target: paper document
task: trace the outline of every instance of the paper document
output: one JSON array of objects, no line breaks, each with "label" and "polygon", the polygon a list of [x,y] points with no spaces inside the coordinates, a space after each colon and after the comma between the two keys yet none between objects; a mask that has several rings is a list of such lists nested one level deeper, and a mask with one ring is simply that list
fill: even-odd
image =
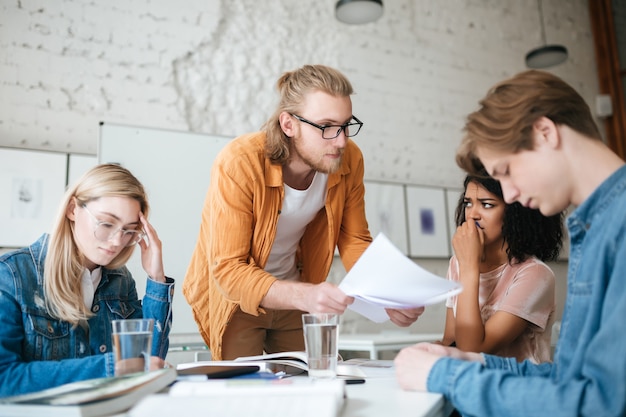
[{"label": "paper document", "polygon": [[355,301],[348,308],[379,324],[389,319],[385,308],[405,309],[435,304],[461,292],[462,288],[460,283],[442,278],[425,270],[402,253],[384,234],[380,233],[365,251],[343,279],[339,286],[346,294],[355,297]]}]

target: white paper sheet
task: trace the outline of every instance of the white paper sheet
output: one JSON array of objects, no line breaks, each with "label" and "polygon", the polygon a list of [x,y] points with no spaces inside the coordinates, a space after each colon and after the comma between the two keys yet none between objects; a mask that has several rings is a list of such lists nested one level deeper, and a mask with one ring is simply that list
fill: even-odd
[{"label": "white paper sheet", "polygon": [[403,254],[384,234],[380,233],[366,250],[340,283],[339,288],[347,294],[355,297],[355,301],[349,308],[375,322],[380,323],[389,319],[384,308],[393,308],[398,309],[419,307],[434,304],[445,300],[449,297],[460,293],[462,289],[460,283],[442,278],[424,269]]}]

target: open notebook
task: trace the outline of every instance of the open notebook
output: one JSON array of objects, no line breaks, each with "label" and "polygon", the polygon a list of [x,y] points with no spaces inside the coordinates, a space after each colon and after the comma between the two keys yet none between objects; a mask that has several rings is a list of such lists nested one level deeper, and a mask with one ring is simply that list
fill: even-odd
[{"label": "open notebook", "polygon": [[156,415],[176,415],[183,410],[185,417],[204,417],[208,416],[237,417],[248,415],[253,411],[255,417],[275,417],[279,415],[305,417],[338,417],[345,401],[345,383],[340,380],[315,380],[304,377],[296,377],[276,380],[248,379],[209,380],[205,381],[179,381],[171,387],[168,394],[157,394],[146,397],[130,410],[129,417],[152,417]]}]

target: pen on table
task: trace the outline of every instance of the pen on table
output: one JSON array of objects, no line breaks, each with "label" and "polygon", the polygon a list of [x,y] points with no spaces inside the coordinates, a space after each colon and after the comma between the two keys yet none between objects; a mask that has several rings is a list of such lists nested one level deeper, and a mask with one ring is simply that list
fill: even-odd
[{"label": "pen on table", "polygon": [[204,346],[174,346],[169,348],[170,351],[179,351],[177,352],[184,351],[191,351],[204,350],[208,350],[208,347]]}]

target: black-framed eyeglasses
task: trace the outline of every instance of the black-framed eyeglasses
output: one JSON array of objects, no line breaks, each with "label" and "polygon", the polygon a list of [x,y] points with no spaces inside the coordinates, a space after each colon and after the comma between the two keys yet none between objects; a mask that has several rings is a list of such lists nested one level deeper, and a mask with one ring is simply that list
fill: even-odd
[{"label": "black-framed eyeglasses", "polygon": [[85,204],[80,205],[91,217],[94,222],[94,235],[97,240],[105,242],[114,238],[117,234],[121,232],[120,238],[120,242],[126,247],[132,246],[140,241],[144,237],[144,233],[140,230],[124,229],[123,227],[119,227],[109,222],[99,220],[86,206]]},{"label": "black-framed eyeglasses", "polygon": [[322,138],[328,140],[337,138],[343,130],[346,137],[352,137],[356,136],[359,132],[363,124],[357,117],[353,115],[351,121],[347,123],[340,125],[320,125],[313,122],[293,113],[289,113],[295,118],[300,121],[308,124],[321,130],[322,132]]}]

